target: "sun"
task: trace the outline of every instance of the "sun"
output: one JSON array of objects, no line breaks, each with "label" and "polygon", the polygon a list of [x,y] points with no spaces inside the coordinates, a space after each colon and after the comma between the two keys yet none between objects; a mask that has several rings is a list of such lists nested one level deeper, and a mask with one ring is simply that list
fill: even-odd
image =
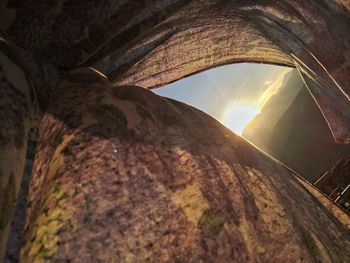
[{"label": "sun", "polygon": [[229,106],[225,112],[224,115],[222,122],[223,124],[237,134],[241,135],[245,127],[260,111],[257,105],[249,104],[236,104],[234,103]]}]

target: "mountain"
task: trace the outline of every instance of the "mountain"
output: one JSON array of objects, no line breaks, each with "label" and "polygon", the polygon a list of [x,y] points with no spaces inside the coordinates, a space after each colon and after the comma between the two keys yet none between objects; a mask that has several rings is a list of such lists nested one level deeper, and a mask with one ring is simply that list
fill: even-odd
[{"label": "mountain", "polygon": [[330,169],[337,160],[350,157],[350,146],[337,144],[334,141],[332,135],[322,114],[305,86],[300,85],[296,79],[295,72],[286,81],[285,86],[274,96],[268,101],[260,113],[248,124],[243,132],[242,136],[273,157],[279,160],[297,172],[307,180],[312,182],[316,179],[325,171]]},{"label": "mountain", "polygon": [[282,86],[278,93],[272,96],[266,103],[261,111],[245,128],[242,135],[244,137],[265,151],[269,143],[270,138],[273,130],[276,124],[292,103],[303,85],[303,83],[299,76],[298,70],[293,70],[285,76]]}]

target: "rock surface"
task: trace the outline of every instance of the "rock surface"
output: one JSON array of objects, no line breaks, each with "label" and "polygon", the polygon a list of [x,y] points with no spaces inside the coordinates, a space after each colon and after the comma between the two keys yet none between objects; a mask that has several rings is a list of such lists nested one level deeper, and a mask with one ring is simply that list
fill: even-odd
[{"label": "rock surface", "polygon": [[350,234],[346,228],[319,203],[298,181],[292,171],[262,153],[209,116],[185,104],[158,96],[151,92],[137,87],[112,87],[104,76],[91,69],[80,69],[71,73],[58,87],[59,92],[44,117],[40,127],[40,135],[29,198],[24,246],[21,254],[22,262],[130,262],[147,261],[166,262],[170,261],[191,262],[344,262],[349,261]]},{"label": "rock surface", "polygon": [[344,0],[287,0],[263,2],[256,0],[236,0],[232,1],[212,0],[204,1],[198,0],[126,1],[108,0],[99,1],[89,0],[83,2],[75,0],[45,1],[29,0],[25,1],[5,0],[0,6],[0,31],[3,36],[36,55],[38,59],[62,69],[72,69],[80,65],[93,66],[106,73],[114,84],[135,85],[149,88],[163,85],[199,71],[225,64],[244,61],[270,63],[298,67],[302,73],[313,96],[326,117],[337,143],[350,143],[350,73],[350,34],[346,33],[350,27],[349,2]]},{"label": "rock surface", "polygon": [[[31,186],[26,242],[23,254],[24,260],[53,259],[96,250],[92,257],[108,257],[113,249],[104,250],[121,242],[120,250],[112,256],[131,260],[135,257],[146,258],[149,252],[162,259],[172,255],[191,259],[190,251],[196,256],[209,260],[220,256],[224,260],[234,256],[243,260],[255,258],[251,251],[256,248],[257,257],[296,261],[302,257],[308,261],[327,260],[346,261],[349,255],[343,248],[349,240],[344,228],[293,179],[283,180],[278,176],[292,173],[267,158],[261,163],[255,163],[255,155],[260,160],[262,155],[241,140],[224,135],[227,131],[215,122],[197,111],[189,110],[176,103],[161,99],[159,106],[170,118],[162,116],[156,105],[140,105],[137,115],[133,107],[118,111],[112,107],[119,99],[105,93],[105,89],[69,87],[69,91],[51,90],[66,72],[81,65],[92,66],[106,73],[114,86],[136,84],[145,88],[160,86],[196,72],[224,64],[243,61],[270,63],[297,67],[328,123],[337,142],[350,143],[349,66],[350,35],[345,33],[350,27],[349,2],[344,0],[305,1],[301,0],[262,1],[254,0],[223,1],[154,0],[145,1],[123,0],[82,1],[74,0],[45,1],[41,0],[5,0],[0,3],[0,35],[24,49],[14,48],[15,57],[20,59],[19,68],[12,71],[25,74],[28,83],[20,88],[1,84],[7,95],[0,97],[1,113],[6,112],[6,116],[21,115],[15,118],[22,128],[13,130],[13,121],[1,122],[0,134],[5,134],[4,144],[14,141],[6,139],[9,131],[20,134],[20,140],[25,142],[28,94],[27,84],[33,87],[38,97],[32,105],[41,109],[50,108],[42,124],[35,176]],[[138,218],[153,200],[161,203],[160,215],[170,219],[170,225],[164,226],[164,243],[172,246],[168,252],[161,247],[148,248],[157,236],[153,236],[155,214]],[[109,159],[126,166],[124,174],[131,169],[126,177],[131,182],[124,189],[124,182],[113,184],[105,170]],[[117,239],[108,244],[107,234],[98,227],[135,217],[135,226],[121,221],[120,227],[126,226],[133,238],[126,245],[123,230],[110,234]],[[188,167],[193,174],[176,181],[161,158],[153,155],[155,148],[167,155],[167,160],[174,161],[176,172],[185,175],[180,167]],[[10,146],[1,157],[1,169],[8,169],[18,159],[17,169],[23,170],[25,150],[22,142],[20,151],[8,162]],[[138,143],[139,135],[122,133],[123,140],[110,141],[109,136],[121,133],[120,129],[108,124],[115,122],[133,124],[127,131],[137,129],[146,136]],[[72,195],[51,180],[57,173],[58,182],[72,190],[75,179],[86,181],[85,190],[98,191],[93,193]],[[110,203],[120,206],[123,216],[111,215],[114,221],[94,222],[101,212],[104,216]],[[108,104],[95,112],[80,112],[81,105],[99,104],[99,98],[107,96]],[[109,145],[122,147],[122,160],[109,154],[93,155]],[[139,153],[145,160],[137,159],[145,174],[144,181],[138,181],[132,151]],[[112,193],[118,192],[123,197],[118,205],[109,201],[109,186]],[[186,161],[198,163],[208,173],[203,177],[198,166],[182,166]],[[11,180],[9,196],[14,200],[19,183],[17,179],[14,187]],[[135,193],[133,186],[139,190],[134,199],[126,199],[123,191]],[[1,188],[8,188],[8,175],[1,174]],[[229,188],[225,179],[240,183],[238,188]],[[139,229],[136,223],[143,223],[145,231],[138,241]],[[265,177],[265,165],[278,169]],[[85,121],[95,123],[87,130],[79,125]],[[75,239],[70,240],[66,231],[77,230]],[[240,249],[225,248],[233,239]],[[202,156],[192,148],[211,153],[212,157]],[[228,205],[231,199],[239,204],[238,211]],[[197,117],[214,125],[208,130],[207,123],[196,123]],[[192,124],[205,131],[203,135],[192,130]],[[87,148],[69,144],[74,138]],[[187,204],[186,195],[194,196],[194,203]],[[12,213],[2,213],[7,225]],[[277,246],[269,241],[275,236],[281,241]],[[232,153],[234,146],[240,151],[233,161]],[[306,225],[295,224],[299,217],[306,220]],[[153,193],[165,194],[165,200],[154,197]],[[90,86],[97,81],[93,76],[85,85]],[[59,176],[66,167],[72,174]],[[80,160],[92,162],[87,166],[80,166]],[[314,218],[320,218],[320,225],[311,224]],[[56,160],[75,164],[70,168]],[[177,142],[186,148],[172,149]],[[181,122],[180,128],[173,128],[173,122]],[[237,193],[222,197],[226,190]],[[104,248],[95,240],[105,240]],[[77,220],[67,224],[70,215]],[[138,90],[129,104],[139,97]],[[62,239],[66,245],[57,244],[57,239]],[[151,202],[137,206],[143,199]],[[22,95],[8,95],[19,90]],[[227,145],[218,150],[217,143]],[[83,236],[88,242],[77,242]],[[75,222],[83,227],[75,230]],[[102,113],[102,125],[97,121]],[[140,209],[128,211],[134,205]],[[189,207],[195,213],[186,214]],[[97,238],[89,233],[101,233]],[[238,223],[241,218],[249,223]],[[6,201],[4,207],[14,204]],[[60,146],[68,151],[61,153]],[[167,144],[161,147],[163,138]],[[86,171],[97,171],[93,175]],[[89,119],[79,119],[83,115]],[[188,231],[194,234],[187,237]],[[16,178],[22,175],[16,172]],[[114,169],[125,169],[121,166]]]},{"label": "rock surface", "polygon": [[23,60],[20,50],[10,45],[0,38],[0,261],[3,258],[12,219],[15,212],[16,201],[20,186],[24,169],[24,164],[26,153],[28,136],[31,125],[40,112],[37,94],[35,92],[34,81],[31,80],[30,75],[26,70],[29,63],[25,66],[22,64]]}]

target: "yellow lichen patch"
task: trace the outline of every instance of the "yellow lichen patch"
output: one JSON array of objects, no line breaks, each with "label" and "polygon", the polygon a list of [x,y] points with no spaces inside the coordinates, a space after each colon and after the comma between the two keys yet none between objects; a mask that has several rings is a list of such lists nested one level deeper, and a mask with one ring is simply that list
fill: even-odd
[{"label": "yellow lichen patch", "polygon": [[57,148],[56,149],[51,162],[50,163],[48,172],[47,177],[50,178],[55,175],[57,170],[60,166],[64,164],[64,162],[61,152],[66,146],[69,142],[71,140],[74,138],[74,134],[70,134],[72,135],[64,136],[63,138],[63,142],[59,144]]},{"label": "yellow lichen patch", "polygon": [[58,238],[57,234],[60,229],[65,225],[67,221],[66,219],[68,216],[66,211],[60,208],[57,208],[47,214],[41,213],[38,218],[32,231],[31,238],[31,242],[28,242],[26,247],[23,248],[22,253],[23,251],[22,258],[35,258],[35,262],[46,259],[54,255],[58,248]]},{"label": "yellow lichen patch", "polygon": [[136,262],[136,258],[134,254],[131,253],[129,254],[125,257],[125,262],[127,263],[131,263]]},{"label": "yellow lichen patch", "polygon": [[[29,242],[26,242],[26,246],[21,249],[21,257],[23,261],[27,260],[35,262],[43,262],[55,254],[58,248],[58,233],[63,227],[67,226],[67,229],[73,230],[71,217],[72,213],[69,209],[68,211],[69,205],[66,204],[70,197],[74,196],[76,193],[75,189],[72,189],[65,185],[61,185],[59,181],[54,181],[43,199],[45,200],[40,211],[38,216],[35,221],[32,229],[28,236]],[[68,143],[74,138],[74,134],[64,137],[63,142],[57,147],[52,159],[47,176],[48,180],[54,177],[59,167],[64,164],[64,159],[61,152]]]},{"label": "yellow lichen patch", "polygon": [[72,219],[72,212],[68,210],[65,204],[69,197],[74,196],[74,191],[67,191],[54,185],[51,192],[50,196],[46,201],[42,209],[35,222],[35,224],[29,236],[30,240],[22,250],[21,253],[21,257],[23,260],[30,259],[34,262],[42,262],[48,259],[54,255],[58,248],[58,239],[59,241],[58,232],[65,227],[71,232],[74,228]]},{"label": "yellow lichen patch", "polygon": [[200,218],[205,210],[209,208],[209,206],[206,200],[203,196],[199,186],[196,182],[191,184],[186,186],[186,188],[177,190],[176,192],[171,195],[171,199],[177,206],[182,208],[188,220],[195,225],[197,225]]}]

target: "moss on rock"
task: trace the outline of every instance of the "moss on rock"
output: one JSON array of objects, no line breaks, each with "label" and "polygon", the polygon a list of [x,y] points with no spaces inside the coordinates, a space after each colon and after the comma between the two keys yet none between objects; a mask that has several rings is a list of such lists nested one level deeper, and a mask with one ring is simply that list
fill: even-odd
[{"label": "moss on rock", "polygon": [[112,104],[101,104],[95,108],[91,109],[90,110],[90,114],[97,120],[102,123],[104,123],[116,125],[122,128],[126,127],[127,125],[127,119],[125,114],[116,106]]},{"label": "moss on rock", "polygon": [[216,213],[210,209],[206,209],[203,213],[198,223],[198,227],[201,231],[204,234],[214,236],[218,236],[221,232],[226,220],[223,216],[217,213]]},{"label": "moss on rock", "polygon": [[322,260],[320,252],[314,239],[310,233],[305,230],[303,230],[302,233],[302,241],[303,243],[307,248],[310,253],[314,258],[316,262],[322,262]]},{"label": "moss on rock", "polygon": [[139,115],[145,119],[148,119],[152,121],[153,122],[154,122],[154,118],[150,112],[148,111],[142,106],[138,104],[135,104],[136,109]]}]

